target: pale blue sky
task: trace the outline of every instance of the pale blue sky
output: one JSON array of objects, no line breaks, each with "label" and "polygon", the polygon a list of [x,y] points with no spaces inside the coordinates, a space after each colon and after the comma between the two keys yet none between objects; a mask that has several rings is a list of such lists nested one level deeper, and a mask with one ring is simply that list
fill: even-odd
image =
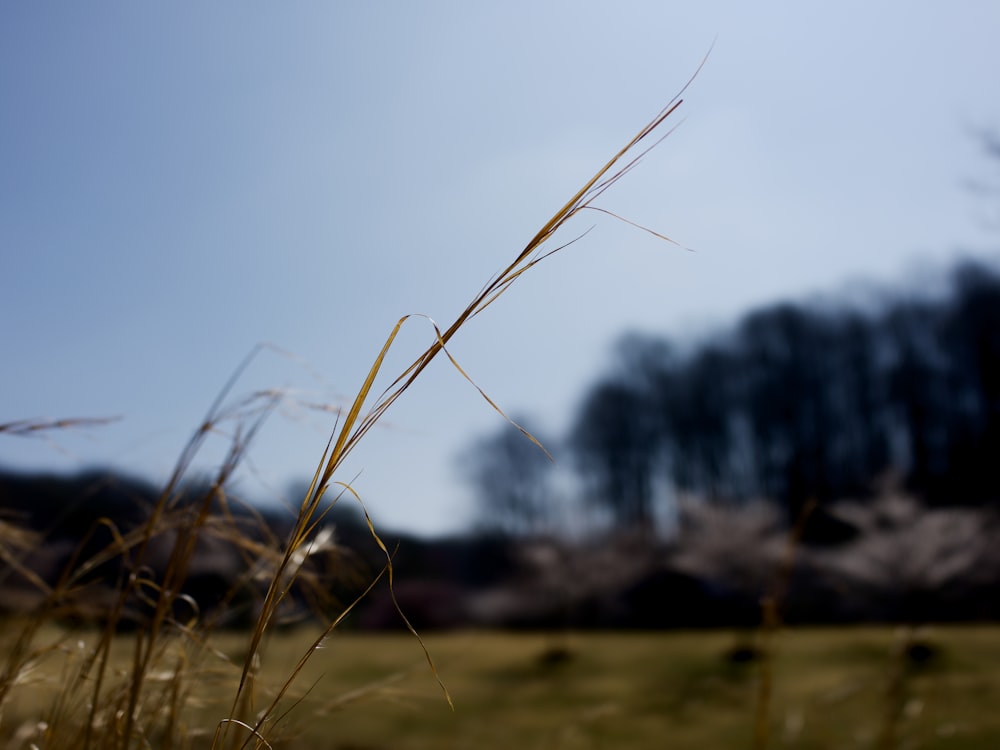
[{"label": "pale blue sky", "polygon": [[[121,416],[115,425],[53,436],[55,443],[0,436],[0,466],[70,470],[99,462],[156,479],[165,475],[224,381],[257,342],[272,342],[298,359],[263,353],[236,393],[287,387],[303,400],[334,402],[353,394],[398,316],[423,312],[445,325],[566,199],[681,88],[714,41],[714,50],[681,107],[682,126],[600,204],[693,247],[689,253],[595,214],[595,231],[533,273],[457,338],[452,351],[477,382],[507,410],[531,414],[550,432],[559,433],[619,334],[630,328],[681,336],[713,328],[758,303],[836,291],[855,279],[893,283],[924,263],[943,263],[960,251],[993,254],[999,239],[984,226],[987,204],[962,186],[992,174],[972,131],[999,127],[1000,5],[968,0],[950,3],[631,2],[113,3],[4,3],[0,8],[0,393],[0,419]],[[355,454],[347,473],[381,525],[433,532],[466,526],[472,502],[453,469],[461,445],[499,426],[499,418],[447,365],[433,367]],[[333,420],[289,402],[263,430],[241,484],[254,498],[281,494],[292,478],[312,474]],[[392,363],[397,371],[430,341],[427,324],[410,326]],[[225,446],[224,436],[203,457],[213,466]]]}]

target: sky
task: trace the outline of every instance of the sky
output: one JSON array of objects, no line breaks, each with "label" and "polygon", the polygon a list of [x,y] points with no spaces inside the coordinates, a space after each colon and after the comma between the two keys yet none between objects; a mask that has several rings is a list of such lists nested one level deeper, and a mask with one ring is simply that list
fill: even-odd
[{"label": "sky", "polygon": [[[673,238],[678,247],[603,214],[580,217],[568,236],[587,235],[534,269],[455,338],[449,349],[470,377],[506,412],[528,416],[548,434],[564,433],[589,384],[610,364],[614,342],[628,330],[695,338],[762,304],[841,293],[859,284],[896,284],[966,256],[996,258],[1000,235],[990,201],[968,187],[996,176],[976,133],[999,130],[1000,4],[969,0],[812,3],[770,2],[457,2],[285,3],[2,3],[0,9],[0,421],[115,417],[112,423],[23,437],[0,434],[0,468],[67,472],[100,465],[162,482],[216,397],[247,355],[263,344],[231,392],[233,402],[267,389],[285,395],[252,444],[236,487],[259,502],[296,502],[288,486],[313,475],[336,416],[311,404],[348,404],[399,317],[412,313],[447,325],[579,187],[665,105],[708,57],[672,119],[677,129],[599,201],[600,207]],[[338,479],[353,484],[378,525],[430,535],[460,531],[475,520],[475,503],[458,465],[464,447],[504,422],[444,359],[430,368],[354,451]],[[389,355],[383,387],[433,340],[428,320],[414,316]],[[236,423],[224,422],[195,464],[206,473],[223,457]]]}]

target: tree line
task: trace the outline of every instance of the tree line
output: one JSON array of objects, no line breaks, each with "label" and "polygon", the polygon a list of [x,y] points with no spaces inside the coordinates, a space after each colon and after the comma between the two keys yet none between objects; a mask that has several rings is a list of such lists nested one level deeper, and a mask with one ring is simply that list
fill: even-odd
[{"label": "tree line", "polygon": [[[615,350],[614,367],[585,390],[568,433],[557,440],[533,432],[530,418],[521,424],[564,460],[557,464],[571,475],[577,516],[587,510],[620,528],[651,527],[685,496],[733,506],[764,498],[778,505],[792,522],[807,504],[870,496],[888,474],[898,485],[930,506],[987,506],[1000,500],[1000,477],[994,464],[1000,457],[1000,269],[983,261],[963,261],[949,270],[943,290],[885,295],[875,305],[779,303],[749,312],[731,328],[682,347],[664,336],[627,335]],[[554,523],[555,465],[518,431],[507,425],[475,442],[462,457],[462,471],[477,495],[480,521],[492,530],[518,534],[543,530]]]}]

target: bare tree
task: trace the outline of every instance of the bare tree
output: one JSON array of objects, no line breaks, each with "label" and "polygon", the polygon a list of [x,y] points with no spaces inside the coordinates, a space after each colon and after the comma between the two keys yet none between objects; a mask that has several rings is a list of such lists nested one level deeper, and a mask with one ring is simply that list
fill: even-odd
[{"label": "bare tree", "polygon": [[589,494],[594,502],[608,511],[621,530],[652,529],[655,473],[660,455],[661,435],[657,427],[657,418],[648,393],[639,387],[619,382],[601,382],[593,389],[585,399],[571,437],[571,443],[580,475],[589,486]]},{"label": "bare tree", "polygon": [[[477,496],[477,520],[485,530],[506,535],[519,536],[536,534],[544,530],[551,519],[552,484],[551,479],[552,462],[543,449],[534,443],[512,424],[504,423],[499,430],[476,441],[458,456],[459,469]],[[548,449],[551,444],[533,425],[530,420],[518,419],[518,423]]]}]

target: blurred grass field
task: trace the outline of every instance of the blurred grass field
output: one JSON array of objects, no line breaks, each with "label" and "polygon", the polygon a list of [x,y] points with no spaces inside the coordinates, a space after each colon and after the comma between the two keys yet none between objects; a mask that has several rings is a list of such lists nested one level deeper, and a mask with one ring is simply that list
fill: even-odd
[{"label": "blurred grass field", "polygon": [[[760,670],[759,662],[732,658],[740,634],[722,632],[542,634],[462,633],[431,635],[424,639],[456,706],[451,711],[413,636],[336,633],[309,661],[284,705],[288,710],[269,739],[273,747],[354,750],[457,748],[541,750],[580,748],[753,748]],[[892,746],[903,748],[1000,748],[1000,629],[989,627],[933,628],[920,636],[934,651],[924,663],[900,657],[898,629],[870,628],[785,630],[777,635],[771,661],[770,748],[874,748],[887,746],[886,721],[894,716]],[[177,728],[196,748],[202,736],[208,746],[217,721],[229,712],[232,680],[246,646],[246,634],[227,633],[216,636],[213,646],[233,663],[209,653],[191,682],[184,727]],[[29,747],[30,728],[41,720],[63,678],[67,652],[55,652],[33,672],[3,716],[4,747]],[[254,700],[262,709],[316,634],[307,628],[273,635],[262,652]],[[120,636],[111,670],[128,667],[128,636]],[[86,644],[89,635],[74,633],[65,644]],[[162,676],[165,691],[170,689],[170,673]]]}]

